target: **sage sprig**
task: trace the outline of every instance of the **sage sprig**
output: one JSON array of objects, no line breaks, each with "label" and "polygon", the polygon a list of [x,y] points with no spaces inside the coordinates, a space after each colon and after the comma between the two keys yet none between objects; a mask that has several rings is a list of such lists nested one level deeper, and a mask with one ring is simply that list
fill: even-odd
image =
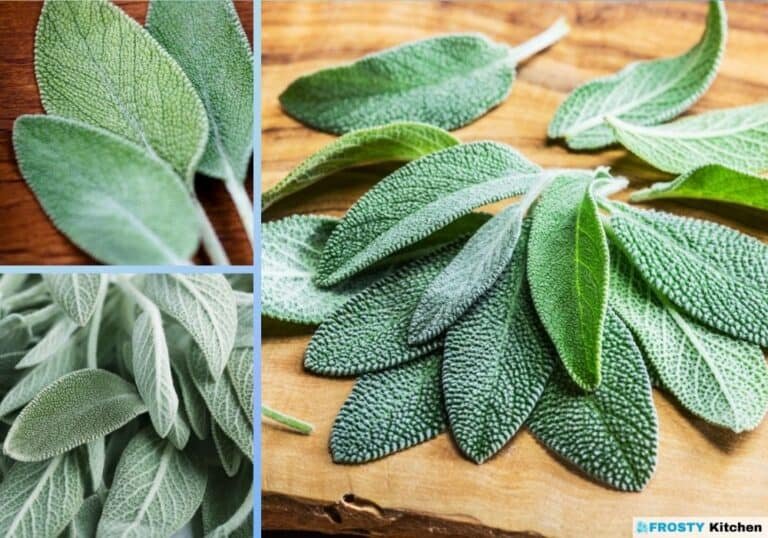
[{"label": "sage sprig", "polygon": [[[252,283],[240,276],[229,278],[219,274],[193,275],[136,275],[65,274],[52,276],[0,277],[0,349],[8,349],[1,360],[0,418],[11,427],[0,426],[3,455],[0,465],[0,534],[24,538],[71,536],[171,536],[206,511],[204,498],[210,475],[220,487],[237,487],[242,494],[230,504],[220,499],[214,526],[235,530],[241,528],[251,516],[252,504],[242,505],[251,496],[253,415],[253,354],[252,315],[241,314],[252,324],[239,323],[236,304],[253,305],[243,297],[251,294]],[[64,321],[75,327],[57,351],[40,362],[19,367],[20,360]],[[225,359],[216,358],[217,380],[210,371],[211,364],[199,347],[209,342],[201,334],[219,343],[224,334],[226,343],[205,348],[228,354]],[[206,293],[215,291],[216,302],[206,304]],[[51,513],[49,499],[57,498],[57,509]]]}]

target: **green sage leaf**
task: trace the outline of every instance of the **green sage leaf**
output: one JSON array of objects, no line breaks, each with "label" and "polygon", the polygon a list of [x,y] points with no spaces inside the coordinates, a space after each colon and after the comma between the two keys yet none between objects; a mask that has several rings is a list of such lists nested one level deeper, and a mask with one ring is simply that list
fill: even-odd
[{"label": "green sage leaf", "polygon": [[104,437],[100,437],[86,444],[86,453],[88,465],[88,475],[90,479],[90,487],[91,491],[96,491],[102,486],[106,459],[106,443]]},{"label": "green sage leaf", "polygon": [[204,467],[196,463],[185,454],[175,449],[170,442],[162,440],[148,430],[144,430],[133,438],[124,451],[117,468],[114,481],[106,500],[96,536],[97,538],[126,537],[169,536],[189,521],[200,506],[206,486],[207,475]]},{"label": "green sage leaf", "polygon": [[[35,42],[35,69],[43,105],[47,113],[72,118],[103,128],[142,146],[150,153],[168,162],[184,178],[190,181],[206,144],[208,128],[205,110],[190,81],[170,55],[135,21],[114,5],[104,0],[81,2],[47,0],[40,15]],[[158,201],[144,191],[147,200]],[[110,181],[117,188],[121,182]],[[133,264],[142,262],[133,258]],[[174,217],[174,224],[181,225]]]},{"label": "green sage leaf", "polygon": [[67,349],[74,345],[73,336],[78,327],[70,318],[62,318],[54,324],[39,342],[30,349],[15,366],[16,369],[23,369],[32,367],[55,359],[66,353]]},{"label": "green sage leaf", "polygon": [[211,435],[222,466],[227,476],[231,477],[236,475],[242,463],[243,456],[240,450],[234,442],[213,422],[211,425]]},{"label": "green sage leaf", "polygon": [[768,246],[755,239],[720,224],[653,211],[644,211],[622,204],[613,204],[610,225],[613,237],[646,281],[656,290],[690,316],[733,337],[768,348]]},{"label": "green sage leaf", "polygon": [[233,351],[228,362],[226,373],[229,377],[236,394],[239,402],[250,423],[253,424],[253,419],[254,367],[254,352],[253,348],[238,348]]},{"label": "green sage leaf", "polygon": [[92,538],[96,535],[98,522],[101,516],[103,505],[101,498],[98,494],[94,494],[85,499],[61,538]]},{"label": "green sage leaf", "polygon": [[607,242],[593,192],[594,183],[590,176],[569,174],[558,177],[542,194],[533,211],[529,244],[528,277],[536,310],[571,378],[585,390],[594,390],[600,383],[601,334],[607,304],[609,263]]},{"label": "green sage leaf", "polygon": [[62,377],[41,391],[22,411],[12,426],[4,443],[4,452],[18,461],[39,461],[50,458],[105,435],[119,428],[137,416],[147,411],[134,386],[113,373],[98,369],[86,369],[73,372]]},{"label": "green sage leaf", "polygon": [[262,195],[262,211],[279,200],[303,189],[334,173],[353,167],[388,162],[408,162],[442,149],[456,145],[460,142],[447,132],[439,128],[424,124],[409,122],[397,122],[386,125],[353,131],[335,140],[302,162],[281,181]]},{"label": "green sage leaf", "polygon": [[204,174],[228,181],[243,182],[246,176],[253,140],[253,57],[248,40],[231,0],[219,1],[198,1],[187,3],[170,0],[152,0],[147,11],[146,29],[180,65],[196,90],[207,114],[209,130],[206,148],[196,168]]},{"label": "green sage leaf", "polygon": [[[197,390],[187,368],[178,366],[176,359],[172,364],[182,395],[181,399],[191,428],[199,439],[206,439],[208,435],[209,425],[209,414],[204,400]],[[178,358],[178,360],[187,361],[187,356]]]},{"label": "green sage leaf", "polygon": [[[195,211],[189,196],[169,165],[149,155],[140,147],[105,131],[73,120],[48,116],[22,116],[15,121],[13,137],[16,156],[22,174],[47,214],[58,228],[82,249],[101,261],[114,264],[186,264],[198,245],[198,225]],[[58,0],[48,1],[53,4],[71,4]]]},{"label": "green sage leaf", "polygon": [[612,310],[606,317],[602,351],[602,384],[594,391],[587,394],[574,385],[562,369],[556,369],[528,422],[530,430],[543,444],[587,474],[619,490],[640,491],[651,477],[657,459],[658,430],[656,413],[653,404],[650,385],[641,354],[634,342],[630,332]]},{"label": "green sage leaf", "polygon": [[215,378],[221,376],[234,345],[234,341],[237,328],[237,310],[234,293],[226,278],[220,274],[156,274],[148,275],[144,283],[143,291],[164,312],[179,322],[192,336],[195,342],[201,349],[211,372]]},{"label": "green sage leaf", "polygon": [[0,483],[0,535],[15,538],[31,538],[56,537],[66,528],[81,506],[85,492],[84,475],[79,467],[78,459],[74,451],[45,461],[33,463],[17,463],[11,468],[7,478]]},{"label": "green sage leaf", "polygon": [[338,463],[361,463],[379,458],[410,447],[435,437],[446,429],[446,424],[440,390],[440,354],[433,354],[392,369],[377,373],[365,374],[358,380],[335,420],[331,434],[330,447],[333,460]]},{"label": "green sage leaf", "polygon": [[175,420],[167,436],[167,438],[177,450],[183,450],[186,446],[189,440],[191,433],[190,427],[186,419],[186,415],[183,408],[180,408],[175,418]]},{"label": "green sage leaf", "polygon": [[138,391],[147,406],[152,424],[160,437],[166,437],[174,426],[179,408],[179,400],[173,382],[168,348],[161,318],[157,310],[153,313],[147,312],[141,313],[134,323],[131,348],[133,372]]},{"label": "green sage leaf", "polygon": [[[248,293],[235,291],[235,295],[238,321],[234,347],[239,348],[248,347],[253,348],[254,344],[254,333],[253,329],[254,323],[254,299],[253,292]],[[262,263],[262,276],[263,274],[263,261]]]},{"label": "green sage leaf", "polygon": [[710,200],[753,207],[768,212],[768,178],[748,174],[731,169],[721,165],[712,164],[699,167],[690,171],[669,182],[659,182],[654,184],[649,188],[635,191],[630,199],[636,202],[660,199],[679,198]]},{"label": "green sage leaf", "polygon": [[768,172],[768,104],[754,105],[713,111],[683,118],[667,124],[648,127],[629,123],[616,118],[607,118],[619,142],[625,147],[658,169],[671,173],[683,173],[708,164],[719,164],[749,173]]},{"label": "green sage leaf", "polygon": [[253,505],[252,468],[248,465],[243,465],[236,477],[227,477],[221,473],[211,472],[202,506],[202,515],[203,527],[206,538],[251,538],[253,534]]},{"label": "green sage leaf", "polygon": [[69,274],[43,274],[42,278],[48,289],[54,302],[60,306],[76,324],[84,328],[96,310],[99,299],[99,291],[109,276],[99,273],[71,273]]},{"label": "green sage leaf", "polygon": [[442,367],[442,389],[451,432],[460,449],[472,460],[481,463],[493,455],[509,441],[527,418],[538,400],[557,360],[556,354],[535,313],[525,276],[527,231],[524,231],[509,263],[495,283],[447,332]]},{"label": "green sage leaf", "polygon": [[319,374],[341,376],[352,375],[389,368],[427,354],[440,346],[439,340],[413,346],[408,343],[408,329],[414,312],[425,289],[446,266],[459,249],[457,244],[424,258],[410,262],[352,298],[333,313],[315,332],[306,350],[304,361],[305,368]]},{"label": "green sage leaf", "polygon": [[548,136],[552,138],[564,138],[569,147],[575,149],[592,149],[606,146],[616,141],[616,137],[604,118],[609,115],[640,125],[654,125],[675,117],[695,103],[708,88],[714,79],[725,49],[727,26],[725,3],[720,0],[711,0],[704,33],[698,43],[684,54],[676,57],[631,63],[618,73],[591,81],[576,88],[559,107],[549,126]]},{"label": "green sage leaf", "polygon": [[708,329],[677,310],[666,298],[655,293],[642,279],[623,254],[614,249],[611,253],[611,305],[633,332],[665,388],[688,410],[710,422],[738,432],[755,428],[765,415],[768,405],[768,367],[759,346],[731,338]]},{"label": "green sage leaf", "polygon": [[318,271],[318,283],[325,286],[333,285],[398,251],[423,239],[479,206],[524,193],[540,175],[541,169],[507,146],[491,142],[479,142],[452,147],[426,156],[402,167],[386,178],[364,195],[348,212],[331,234],[323,251]]}]

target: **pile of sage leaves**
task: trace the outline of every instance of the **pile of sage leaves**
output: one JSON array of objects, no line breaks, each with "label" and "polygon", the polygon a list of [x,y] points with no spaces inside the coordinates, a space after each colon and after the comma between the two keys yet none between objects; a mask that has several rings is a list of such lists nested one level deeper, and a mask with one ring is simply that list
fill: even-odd
[{"label": "pile of sage leaves", "polygon": [[53,224],[73,242],[100,262],[128,265],[189,264],[201,241],[212,263],[229,264],[228,257],[195,192],[195,172],[224,181],[248,237],[252,243],[253,208],[244,186],[252,150],[253,100],[252,51],[231,0],[205,0],[190,2],[151,0],[144,28],[107,0],[46,0],[40,15],[35,41],[35,72],[41,100],[47,115],[24,115],[14,123],[13,140],[19,170]]},{"label": "pile of sage leaves", "polygon": [[251,275],[111,274],[39,274],[3,274],[0,282],[0,535],[22,538],[146,536],[169,537],[181,529],[186,536],[252,537],[253,415],[253,288]]},{"label": "pile of sage leaves", "polygon": [[[659,433],[651,386],[666,392],[693,415],[738,433],[756,428],[768,410],[768,367],[761,348],[768,348],[768,245],[715,222],[634,207],[610,198],[629,184],[606,170],[543,169],[509,146],[487,140],[463,144],[444,131],[479,115],[477,103],[453,99],[445,113],[410,116],[433,90],[448,96],[451,84],[473,84],[501,64],[488,58],[488,39],[446,36],[404,46],[298,79],[280,98],[288,113],[310,125],[335,132],[357,127],[305,161],[265,196],[265,206],[333,173],[363,164],[408,161],[364,194],[341,219],[300,214],[263,224],[262,314],[293,323],[319,324],[305,352],[304,367],[312,373],[331,376],[360,376],[331,429],[330,450],[335,462],[361,464],[427,440],[447,430],[465,456],[480,464],[500,451],[524,425],[542,444],[592,478],[621,490],[639,491],[648,483],[656,466]],[[617,141],[662,170],[684,174],[673,183],[636,194],[635,199],[686,196],[765,206],[767,180],[751,174],[768,169],[767,105],[712,112],[658,126],[686,110],[711,84],[724,51],[727,26],[724,3],[712,0],[701,41],[680,57],[633,63],[619,73],[580,86],[558,107],[549,129],[550,137],[563,137],[571,149],[599,149]],[[474,210],[488,203],[520,197],[493,217]],[[343,107],[327,92],[331,83],[344,98]],[[428,99],[431,107],[448,107],[446,100]],[[396,123],[372,125],[380,117]],[[406,115],[390,118],[392,109]],[[435,75],[414,78],[411,72]]]}]

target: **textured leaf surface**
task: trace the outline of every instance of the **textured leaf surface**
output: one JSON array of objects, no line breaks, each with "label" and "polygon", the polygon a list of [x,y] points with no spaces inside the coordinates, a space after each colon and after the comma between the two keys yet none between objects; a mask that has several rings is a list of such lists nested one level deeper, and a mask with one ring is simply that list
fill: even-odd
[{"label": "textured leaf surface", "polygon": [[243,466],[237,476],[229,478],[220,473],[211,472],[202,506],[202,515],[203,527],[206,538],[251,538],[253,534],[252,468],[248,466]]},{"label": "textured leaf surface", "polygon": [[211,435],[221,464],[224,469],[227,476],[232,476],[236,475],[242,463],[243,456],[236,444],[214,423],[211,426]]},{"label": "textured leaf surface", "polygon": [[262,281],[261,304],[262,314],[272,318],[297,323],[318,324],[353,296],[381,278],[386,270],[375,271],[356,276],[329,288],[318,287],[315,281],[323,247],[339,221],[333,218],[309,215],[294,215],[277,221],[264,223],[262,227]]},{"label": "textured leaf surface", "polygon": [[557,178],[543,193],[533,211],[529,243],[528,276],[536,310],[571,378],[584,389],[593,390],[600,382],[601,333],[607,304],[609,263],[607,242],[594,197],[592,179],[587,176],[564,175]]},{"label": "textured leaf surface", "polygon": [[[171,264],[186,263],[198,246],[198,226],[194,209],[189,196],[173,171],[167,164],[149,155],[140,147],[107,132],[72,120],[47,116],[23,116],[15,121],[13,137],[16,157],[23,176],[47,214],[58,228],[82,249],[101,261],[113,264]],[[53,4],[89,4],[53,0]]]},{"label": "textured leaf surface", "polygon": [[[195,386],[188,369],[184,365],[179,366],[174,360],[173,367],[181,392],[183,405],[191,428],[200,440],[208,438],[209,424],[209,413],[205,402]],[[177,359],[183,361],[188,360],[186,356]]]},{"label": "textured leaf surface", "polygon": [[262,211],[280,199],[299,191],[335,173],[349,168],[386,162],[407,162],[442,149],[459,144],[458,140],[444,130],[429,125],[411,122],[397,122],[386,125],[353,131],[335,140],[305,160],[294,169],[281,181],[262,195]]},{"label": "textured leaf surface", "polygon": [[721,165],[713,164],[697,168],[669,182],[659,182],[654,184],[649,188],[637,191],[631,196],[631,201],[642,201],[672,198],[703,199],[742,205],[768,211],[768,179],[766,178],[737,171]]},{"label": "textured leaf surface", "polygon": [[728,337],[707,328],[680,312],[665,298],[654,293],[622,254],[614,250],[611,254],[611,304],[633,332],[661,380],[663,387],[674,395],[688,410],[710,422],[738,432],[755,428],[763,418],[768,408],[768,367],[759,346]]},{"label": "textured leaf surface", "polygon": [[211,377],[210,373],[206,370],[204,362],[196,349],[187,365],[194,383],[204,400],[215,422],[232,441],[238,446],[242,453],[250,459],[253,459],[253,432],[247,416],[241,405],[234,387],[228,375],[223,375],[216,380]]},{"label": "textured leaf surface", "polygon": [[54,360],[66,353],[67,349],[73,345],[73,335],[78,327],[70,318],[62,318],[53,325],[38,343],[27,352],[16,365],[16,369],[30,368],[39,364]]},{"label": "textured leaf surface", "polygon": [[22,411],[12,426],[4,443],[4,452],[19,461],[40,461],[68,451],[73,448],[103,436],[119,428],[137,416],[147,411],[134,386],[116,375],[100,369],[87,369],[73,372],[62,377],[41,391]]},{"label": "textured leaf surface", "polygon": [[63,531],[80,508],[85,492],[84,475],[79,468],[76,453],[70,453],[37,463],[18,463],[13,466],[5,480],[0,483],[0,535],[5,537],[26,538],[56,537]]},{"label": "textured leaf surface", "polygon": [[206,144],[208,125],[204,108],[187,76],[165,50],[135,21],[114,5],[104,0],[81,2],[47,0],[40,15],[35,42],[35,68],[42,101],[47,113],[74,118],[105,129],[143,146],[151,153],[170,163],[182,177],[190,179]]},{"label": "textured leaf surface", "polygon": [[575,386],[561,368],[556,369],[528,422],[529,428],[540,441],[556,453],[589,475],[618,489],[633,491],[640,491],[651,477],[657,458],[657,419],[651,395],[651,388],[640,351],[636,346],[629,330],[613,312],[609,311],[606,317],[603,346],[602,383],[594,392],[585,393]]},{"label": "textured leaf surface", "polygon": [[479,463],[491,457],[509,441],[527,418],[540,396],[556,362],[556,354],[536,315],[525,278],[525,270],[527,233],[525,231],[508,266],[496,282],[447,332],[442,367],[442,386],[451,432],[461,450],[469,457]]},{"label": "textured leaf surface", "polygon": [[161,310],[178,321],[191,335],[202,351],[211,373],[217,378],[221,376],[233,347],[237,326],[237,311],[234,293],[226,278],[221,274],[213,274],[161,275],[147,275],[144,285],[144,293],[156,303]]},{"label": "textured leaf surface", "polygon": [[209,128],[207,144],[197,168],[204,174],[226,180],[244,181],[252,148],[253,126],[253,59],[248,40],[231,0],[183,2],[171,0],[151,0],[147,14],[146,29],[180,65],[196,90],[206,110]]},{"label": "textured leaf surface", "polygon": [[103,508],[103,504],[98,494],[94,494],[84,500],[82,504],[61,538],[93,538],[96,534],[98,522]]},{"label": "textured leaf surface", "polygon": [[[238,322],[234,346],[235,348],[250,347],[254,347],[254,296],[252,292],[248,293],[235,291],[235,296]],[[263,262],[262,264],[262,273],[263,271]]]},{"label": "textured leaf surface", "polygon": [[180,408],[175,418],[175,420],[167,436],[168,441],[178,450],[183,450],[186,446],[189,440],[191,433],[191,429],[186,419],[186,415],[182,407]]},{"label": "textured leaf surface", "polygon": [[407,337],[410,320],[424,290],[457,253],[459,246],[455,245],[424,258],[410,262],[375,284],[355,296],[332,314],[315,332],[306,350],[304,364],[307,369],[316,373],[328,375],[351,375],[384,369],[406,362],[436,349],[441,344],[438,340],[415,346],[409,345]]},{"label": "textured leaf surface", "polygon": [[660,170],[672,173],[685,173],[695,168],[709,164],[719,164],[746,172],[763,172],[768,170],[768,104],[755,105],[714,111],[687,117],[668,124],[653,126],[635,125],[612,117],[607,120],[613,129],[619,142],[628,149]]},{"label": "textured leaf surface", "polygon": [[237,396],[238,400],[250,423],[253,424],[253,404],[254,382],[253,372],[254,366],[254,352],[253,348],[238,348],[233,351],[227,366],[227,373]]},{"label": "textured leaf surface", "polygon": [[0,418],[24,406],[30,401],[44,388],[66,374],[85,367],[85,356],[80,349],[70,346],[59,355],[29,370],[7,393],[0,402]]},{"label": "textured leaf surface", "polygon": [[367,56],[351,64],[319,71],[296,79],[280,96],[280,102],[286,112],[300,121],[318,129],[339,134],[352,130],[386,124],[395,121],[418,121],[451,130],[471,122],[505,99],[515,76],[515,66],[507,46],[494,43],[480,34],[445,35],[405,44]]},{"label": "textured leaf surface", "polygon": [[173,382],[168,348],[160,315],[154,316],[147,312],[143,312],[136,320],[134,324],[132,339],[132,357],[133,371],[137,389],[147,406],[152,423],[159,436],[166,437],[175,423],[179,406],[179,400]]},{"label": "textured leaf surface", "polygon": [[715,76],[725,48],[727,29],[727,21],[724,1],[711,0],[705,30],[699,42],[687,52],[677,57],[632,63],[616,74],[589,82],[575,89],[559,107],[549,126],[548,135],[552,138],[564,138],[572,149],[589,149],[603,147],[616,141],[612,128],[603,120],[609,115],[640,125],[653,125],[673,118],[691,106],[707,90]]},{"label": "textured leaf surface", "polygon": [[107,274],[93,273],[73,273],[69,274],[46,274],[41,276],[46,284],[54,302],[60,306],[75,323],[82,327],[86,325],[95,311],[99,300],[99,290],[107,278]]},{"label": "textured leaf surface", "polygon": [[206,486],[207,475],[204,468],[190,459],[187,455],[175,449],[172,444],[159,438],[147,429],[135,436],[126,448],[119,462],[112,487],[106,500],[96,536],[100,538],[125,537],[169,536],[188,522],[201,504]]},{"label": "textured leaf surface", "polygon": [[477,207],[525,192],[538,177],[541,169],[507,146],[491,142],[478,142],[453,147],[426,156],[402,167],[386,178],[363,196],[347,213],[332,233],[323,251],[319,269],[318,282],[323,285],[332,285],[401,249],[426,237]]},{"label": "textured leaf surface", "polygon": [[694,318],[729,335],[767,347],[768,342],[768,246],[755,239],[720,224],[653,211],[643,211],[624,205],[615,205],[610,221],[613,236],[646,281],[656,290]]},{"label": "textured leaf surface", "polygon": [[421,298],[411,321],[409,331],[409,340],[413,343],[422,343],[430,340],[443,332],[453,323],[482,295],[495,283],[510,261],[520,236],[524,211],[518,204],[507,208],[484,224],[464,245],[460,252],[454,257],[448,265],[429,285]]},{"label": "textured leaf surface", "polygon": [[446,429],[446,424],[440,390],[440,354],[433,354],[389,370],[364,375],[358,380],[335,420],[331,434],[330,447],[333,460],[338,463],[361,463],[379,458],[410,447],[435,437]]}]

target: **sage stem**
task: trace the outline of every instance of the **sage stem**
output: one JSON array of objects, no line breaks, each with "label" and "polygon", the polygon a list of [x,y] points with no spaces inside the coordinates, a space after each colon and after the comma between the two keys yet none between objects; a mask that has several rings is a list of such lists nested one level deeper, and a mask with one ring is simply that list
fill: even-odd
[{"label": "sage stem", "polygon": [[314,430],[314,427],[310,424],[285,414],[275,410],[265,405],[262,405],[262,415],[275,421],[301,434],[308,435]]}]

